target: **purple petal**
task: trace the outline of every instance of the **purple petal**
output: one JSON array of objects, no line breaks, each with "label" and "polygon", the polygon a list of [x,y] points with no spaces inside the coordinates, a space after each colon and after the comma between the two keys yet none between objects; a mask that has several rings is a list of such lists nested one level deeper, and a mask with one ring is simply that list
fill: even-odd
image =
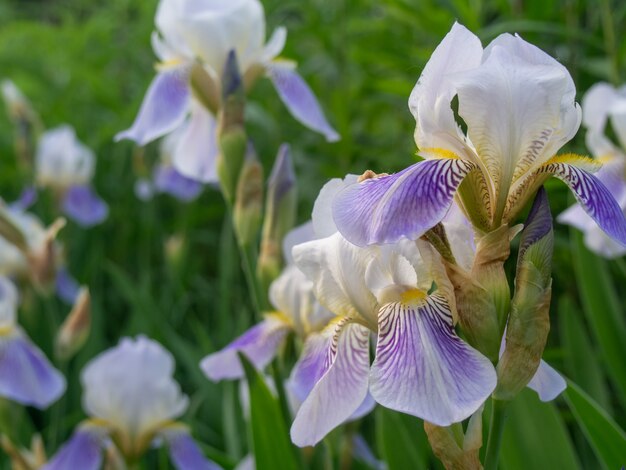
[{"label": "purple petal", "polygon": [[355,434],[352,439],[354,457],[358,460],[366,464],[370,467],[377,470],[386,470],[387,466],[385,462],[377,459],[367,442],[361,435]]},{"label": "purple petal", "polygon": [[184,202],[189,202],[197,198],[200,194],[202,190],[202,184],[179,173],[173,166],[159,165],[156,169],[154,177],[154,183],[157,190],[161,192],[166,193]]},{"label": "purple petal", "polygon": [[134,187],[134,191],[137,198],[142,201],[146,202],[150,200],[154,197],[155,188],[153,182],[145,178],[139,178],[135,183]]},{"label": "purple petal", "polygon": [[527,386],[538,394],[541,401],[547,402],[554,399],[566,389],[567,385],[564,379],[551,367],[545,361],[541,360],[538,368],[535,374]]},{"label": "purple petal", "polygon": [[65,379],[61,373],[55,369],[39,349],[25,337],[20,331],[11,336],[0,340],[0,396],[6,397],[14,401],[42,409],[47,407],[61,396],[65,390],[66,384]]},{"label": "purple petal", "polygon": [[130,139],[142,146],[170,132],[182,124],[188,110],[190,97],[188,81],[188,70],[184,68],[177,68],[158,73],[150,85],[136,119],[131,128],[116,135],[114,140]]},{"label": "purple petal", "polygon": [[165,440],[169,447],[170,457],[175,467],[179,470],[221,470],[220,466],[205,458],[202,452],[197,444],[184,427],[180,426],[173,426],[160,434]]},{"label": "purple petal", "polygon": [[28,187],[24,188],[17,200],[10,204],[10,207],[19,211],[25,211],[29,209],[36,202],[38,197],[36,188],[33,185]]},{"label": "purple petal", "polygon": [[331,337],[320,333],[316,333],[307,337],[303,350],[297,362],[292,370],[289,381],[293,393],[296,399],[301,403],[306,399],[325,371],[324,366],[328,349],[331,341]]},{"label": "purple petal", "polygon": [[354,413],[350,416],[349,421],[354,421],[359,419],[365,416],[371,412],[376,406],[376,402],[373,398],[369,392],[361,404]]},{"label": "purple petal", "polygon": [[277,91],[281,99],[286,106],[293,117],[307,127],[324,135],[328,142],[333,142],[339,140],[339,135],[331,126],[328,122],[315,96],[310,88],[303,79],[290,64],[279,63],[275,62],[267,66],[269,76]]},{"label": "purple petal", "polygon": [[103,442],[106,437],[106,433],[104,429],[96,426],[87,425],[81,427],[76,431],[68,442],[61,448],[49,462],[43,466],[42,470],[69,470],[73,469],[88,470],[100,470],[103,458],[102,459]]},{"label": "purple petal", "polygon": [[475,412],[494,390],[497,379],[495,369],[489,360],[464,342],[456,335],[452,323],[452,316],[447,301],[435,293],[419,306],[409,306],[398,303],[387,304],[379,313],[379,329],[376,356],[370,376],[370,391],[377,402],[386,407],[413,415],[440,426],[446,426],[463,420]]},{"label": "purple petal", "polygon": [[69,305],[74,305],[80,289],[79,283],[71,275],[66,267],[61,267],[56,274],[56,293],[59,298]]},{"label": "purple petal", "polygon": [[443,219],[452,204],[454,195],[463,178],[475,167],[471,162],[455,159],[433,159],[417,163],[398,173],[369,179],[349,186],[337,195],[333,204],[333,216],[338,229],[346,239],[359,246],[397,242],[402,238],[416,239]]},{"label": "purple petal", "polygon": [[245,375],[238,356],[238,352],[245,354],[255,367],[261,371],[275,356],[280,345],[290,329],[289,325],[275,316],[267,316],[265,320],[251,328],[220,351],[210,354],[202,360],[200,367],[211,381],[219,381],[223,379],[239,379]]},{"label": "purple petal", "polygon": [[66,191],[62,205],[62,209],[65,214],[79,225],[83,227],[90,227],[98,224],[104,221],[108,216],[109,211],[108,206],[95,192],[90,186],[72,186]]},{"label": "purple petal", "polygon": [[356,411],[366,398],[368,386],[367,379],[369,368],[369,329],[345,319],[331,327],[332,339],[327,350],[324,373],[298,411],[291,429],[291,439],[297,446],[312,446],[319,442],[326,434],[345,421]]},{"label": "purple petal", "polygon": [[191,118],[184,129],[176,146],[173,157],[173,165],[183,176],[205,183],[218,183],[217,166],[217,159],[219,152],[217,137],[217,123],[214,117],[200,103],[192,102],[191,113]]},{"label": "purple petal", "polygon": [[616,241],[626,246],[626,217],[615,198],[603,183],[595,176],[582,169],[570,164],[557,162],[544,165],[544,170],[552,174],[566,183],[574,194],[577,200],[585,211],[598,225],[604,232]]}]

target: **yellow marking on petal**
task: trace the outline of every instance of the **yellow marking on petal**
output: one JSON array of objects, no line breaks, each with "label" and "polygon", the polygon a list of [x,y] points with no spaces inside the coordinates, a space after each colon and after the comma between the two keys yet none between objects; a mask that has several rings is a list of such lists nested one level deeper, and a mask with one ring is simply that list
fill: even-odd
[{"label": "yellow marking on petal", "polygon": [[177,67],[183,63],[183,60],[179,58],[175,58],[177,59],[172,59],[161,62],[156,63],[154,68],[158,71],[162,71]]},{"label": "yellow marking on petal", "polygon": [[457,160],[461,158],[455,153],[447,149],[441,148],[437,148],[431,147],[433,148],[424,148],[419,150],[417,155],[424,156],[421,154],[426,154],[425,156],[428,157],[438,159],[455,159]]},{"label": "yellow marking on petal", "polygon": [[597,172],[602,166],[602,161],[590,157],[571,153],[566,154],[556,155],[542,165],[544,167],[554,164],[569,164],[590,172]]},{"label": "yellow marking on petal", "polygon": [[0,336],[7,336],[11,335],[14,331],[14,328],[11,326],[2,326],[4,327],[0,327]]},{"label": "yellow marking on petal", "polygon": [[280,322],[285,324],[290,327],[293,327],[293,320],[289,316],[284,313],[280,311],[270,311],[272,312],[267,312],[263,315],[265,319],[272,320],[272,319]]},{"label": "yellow marking on petal", "polygon": [[403,304],[407,306],[414,306],[421,303],[428,297],[427,293],[417,288],[413,288],[406,291],[401,294],[400,301]]}]

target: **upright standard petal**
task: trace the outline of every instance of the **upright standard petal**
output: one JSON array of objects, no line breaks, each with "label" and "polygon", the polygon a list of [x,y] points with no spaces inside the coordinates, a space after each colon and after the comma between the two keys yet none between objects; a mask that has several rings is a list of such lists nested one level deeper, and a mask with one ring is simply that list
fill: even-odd
[{"label": "upright standard petal", "polygon": [[104,441],[106,438],[106,429],[88,424],[82,426],[75,432],[71,438],[52,458],[49,462],[42,467],[42,470],[68,470],[72,469],[89,470],[100,470],[102,463],[102,454]]},{"label": "upright standard petal", "polygon": [[301,447],[314,445],[333,429],[349,418],[356,411],[366,398],[368,386],[367,379],[369,368],[369,330],[363,326],[345,318],[329,327],[329,331],[333,336],[326,353],[324,373],[298,411],[291,429],[292,442]]},{"label": "upright standard petal", "polygon": [[182,124],[189,107],[190,92],[188,82],[188,70],[184,68],[172,68],[158,73],[148,89],[136,119],[131,128],[116,135],[114,140],[130,139],[142,146],[170,132]]},{"label": "upright standard petal", "polygon": [[596,177],[582,168],[576,166],[577,160],[569,160],[567,156],[554,158],[542,166],[539,171],[551,174],[565,182],[570,188],[583,209],[598,225],[603,231],[620,244],[626,246],[626,216],[614,197],[604,184]]},{"label": "upright standard petal", "polygon": [[105,201],[101,199],[93,189],[89,186],[72,186],[66,191],[62,204],[62,210],[67,216],[78,224],[83,227],[90,227],[98,224],[104,221],[108,217],[109,209]]},{"label": "upright standard petal", "polygon": [[60,397],[65,390],[66,386],[65,378],[52,365],[39,349],[25,337],[21,331],[17,331],[9,336],[0,338],[0,395],[20,403],[37,407],[41,409],[46,408]]},{"label": "upright standard petal", "polygon": [[450,207],[457,189],[464,178],[476,165],[468,161],[457,159],[434,159],[420,162],[392,175],[376,177],[350,186],[337,195],[333,204],[333,216],[338,229],[347,240],[359,246],[378,244],[394,243],[405,237],[413,240],[418,238],[443,219]]},{"label": "upright standard petal", "polygon": [[290,325],[277,315],[270,314],[260,323],[251,328],[220,351],[211,354],[204,358],[199,365],[208,378],[213,381],[219,381],[225,379],[238,379],[244,377],[244,371],[239,360],[238,353],[243,353],[257,369],[263,369],[275,356],[283,340],[290,330]]},{"label": "upright standard petal", "polygon": [[201,450],[188,431],[184,426],[178,425],[172,425],[160,432],[160,436],[164,438],[169,448],[170,457],[177,470],[221,470],[220,466],[209,460],[203,455]]},{"label": "upright standard petal", "polygon": [[191,117],[180,137],[172,158],[173,165],[181,174],[191,179],[205,183],[218,183],[216,163],[219,150],[217,139],[217,124],[215,118],[199,103],[192,101],[191,110]]},{"label": "upright standard petal", "polygon": [[377,402],[386,407],[413,415],[440,426],[445,426],[461,421],[474,413],[489,396],[496,386],[496,372],[490,361],[460,339],[456,334],[452,325],[452,318],[447,301],[439,295],[434,294],[421,304],[407,305],[399,302],[386,305],[381,310],[379,318],[379,329],[375,360],[370,375],[370,391]]},{"label": "upright standard petal", "polygon": [[547,364],[545,361],[541,360],[538,368],[535,374],[527,386],[529,388],[537,392],[541,401],[546,402],[554,399],[566,389],[567,385],[564,379],[559,375],[557,371]]},{"label": "upright standard petal", "polygon": [[340,136],[332,127],[328,122],[315,96],[310,88],[303,79],[296,71],[291,63],[277,62],[267,65],[267,72],[281,99],[286,106],[293,117],[307,127],[324,135],[327,141],[332,142],[339,140]]}]

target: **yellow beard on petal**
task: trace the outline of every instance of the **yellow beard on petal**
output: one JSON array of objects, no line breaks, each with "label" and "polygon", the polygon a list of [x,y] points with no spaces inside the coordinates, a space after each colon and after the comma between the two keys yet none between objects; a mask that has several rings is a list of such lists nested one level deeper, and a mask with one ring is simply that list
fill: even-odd
[{"label": "yellow beard on petal", "polygon": [[407,306],[415,306],[420,304],[428,297],[427,293],[417,288],[413,288],[405,291],[401,294],[400,301],[403,304]]}]

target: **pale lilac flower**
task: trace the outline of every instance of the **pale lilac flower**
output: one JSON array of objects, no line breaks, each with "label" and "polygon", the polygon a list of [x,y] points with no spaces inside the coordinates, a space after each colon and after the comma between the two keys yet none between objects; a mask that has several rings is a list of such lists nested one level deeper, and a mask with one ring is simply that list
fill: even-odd
[{"label": "pale lilac flower", "polygon": [[65,379],[59,371],[55,369],[44,355],[30,340],[17,324],[18,293],[16,287],[8,278],[0,276],[0,396],[4,397],[22,404],[34,406],[41,409],[46,408],[62,395],[66,387]]},{"label": "pale lilac flower", "polygon": [[[469,219],[479,231],[488,232],[506,223],[511,223],[540,186],[551,176],[556,176],[568,185],[584,209],[605,232],[619,243],[626,244],[626,220],[611,191],[593,174],[601,165],[592,159],[570,155],[554,156],[557,151],[574,136],[580,124],[581,112],[575,101],[575,87],[568,70],[548,55],[519,37],[506,34],[500,35],[484,49],[476,36],[459,24],[455,24],[431,56],[409,99],[409,107],[416,120],[415,139],[421,155],[426,159],[395,174],[370,178],[346,188],[334,201],[334,218],[341,233],[350,241],[361,246],[380,243],[392,243],[404,237],[415,240],[443,219],[456,195]],[[451,103],[458,99],[458,114],[467,128],[466,134],[455,119]]]},{"label": "pale lilac flower", "polygon": [[[583,124],[587,131],[586,136],[587,146],[595,157],[605,163],[596,175],[614,196],[622,210],[626,215],[626,135],[626,86],[617,89],[607,83],[597,83],[585,95],[582,102],[583,114]],[[615,258],[626,254],[626,247],[614,240],[597,227],[593,220],[584,210],[580,204],[575,204],[557,217],[558,221],[577,228],[584,233],[584,241],[588,248],[596,253],[608,258]],[[606,134],[606,127],[610,124],[617,137],[617,143],[612,142]]]},{"label": "pale lilac flower", "polygon": [[[313,290],[318,301],[337,316],[313,343],[309,343],[293,372],[306,378],[301,382],[315,384],[298,411],[291,430],[292,440],[299,446],[313,445],[361,407],[369,392],[375,401],[385,407],[411,414],[442,426],[461,421],[476,411],[496,387],[496,372],[490,361],[460,339],[454,331],[455,308],[453,292],[440,259],[434,250],[425,242],[404,240],[393,245],[360,248],[345,240],[334,226],[327,203],[355,177],[350,177],[345,181],[333,180],[323,188],[315,204],[313,219],[316,235],[326,237],[295,246],[293,252],[296,264],[313,283]],[[376,355],[370,366],[370,338],[373,334],[376,338]]]},{"label": "pale lilac flower", "polygon": [[88,363],[81,375],[83,390],[83,407],[90,418],[79,426],[72,437],[43,469],[50,470],[65,470],[69,468],[94,469],[100,468],[103,448],[113,443],[126,458],[138,458],[150,447],[165,442],[168,446],[171,459],[178,470],[214,470],[220,467],[205,458],[190,435],[188,428],[174,420],[182,415],[188,407],[188,399],[181,391],[179,386],[173,378],[174,358],[158,343],[140,335],[136,339],[125,338],[120,341],[119,345],[104,352]]},{"label": "pale lilac flower", "polygon": [[147,92],[137,117],[131,128],[117,135],[115,140],[130,139],[140,145],[144,145],[177,129],[184,129],[173,159],[174,166],[185,176],[204,182],[217,182],[215,163],[218,152],[215,116],[192,93],[192,85],[207,88],[214,101],[219,101],[222,73],[230,51],[235,52],[241,74],[248,86],[259,76],[267,75],[273,83],[280,97],[294,117],[308,127],[323,134],[330,141],[338,140],[338,135],[327,121],[312,91],[296,71],[293,63],[276,59],[282,50],[286,40],[286,29],[280,26],[266,43],[265,19],[262,4],[257,0],[244,0],[203,2],[199,0],[160,0],[155,20],[157,29],[152,38],[154,52],[161,62],[157,68],[158,72]]},{"label": "pale lilac flower", "polygon": [[77,139],[74,129],[68,125],[63,125],[45,132],[39,140],[36,157],[36,179],[38,184],[44,187],[48,187],[62,194],[61,208],[68,217],[83,227],[89,227],[100,223],[108,217],[108,206],[97,194],[90,184],[95,171],[95,154]]}]

